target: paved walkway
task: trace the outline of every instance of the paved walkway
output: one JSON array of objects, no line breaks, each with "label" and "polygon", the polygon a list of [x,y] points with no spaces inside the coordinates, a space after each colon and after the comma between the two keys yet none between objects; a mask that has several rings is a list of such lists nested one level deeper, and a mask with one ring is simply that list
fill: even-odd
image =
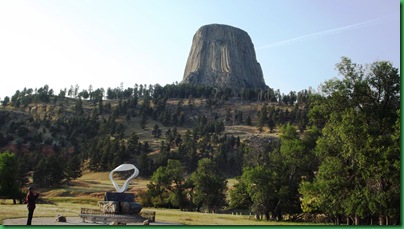
[{"label": "paved walkway", "polygon": [[[55,217],[51,218],[51,217],[47,218],[43,217],[34,217],[32,220],[32,225],[108,225],[106,224],[100,223],[84,222],[83,221],[81,217],[66,217],[66,221],[68,222],[56,222],[56,218]],[[27,218],[18,218],[16,219],[7,219],[3,221],[3,225],[26,225]],[[150,225],[179,225],[179,224],[163,222],[151,222]],[[141,223],[129,223],[126,225],[144,225]]]}]

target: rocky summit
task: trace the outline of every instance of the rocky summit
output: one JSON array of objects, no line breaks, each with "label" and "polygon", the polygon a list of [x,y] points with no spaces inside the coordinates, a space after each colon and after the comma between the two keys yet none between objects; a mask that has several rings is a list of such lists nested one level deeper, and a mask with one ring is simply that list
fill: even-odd
[{"label": "rocky summit", "polygon": [[267,88],[263,77],[263,73],[260,65],[257,61],[253,43],[248,33],[240,29],[228,25],[216,24],[211,24],[200,27],[195,34],[193,38],[192,45],[187,61],[184,73],[183,79],[181,83],[199,84],[222,88],[232,88],[236,89],[245,88],[258,88],[263,89]]}]

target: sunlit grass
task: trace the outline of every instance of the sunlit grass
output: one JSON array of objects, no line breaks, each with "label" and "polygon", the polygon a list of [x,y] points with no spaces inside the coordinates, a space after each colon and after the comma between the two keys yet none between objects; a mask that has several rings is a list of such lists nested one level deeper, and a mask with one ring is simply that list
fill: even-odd
[{"label": "sunlit grass", "polygon": [[[34,214],[34,218],[37,217],[56,217],[57,215],[61,215],[73,217],[79,217],[81,207],[90,208],[94,208],[96,201],[82,201],[78,204],[76,199],[76,201],[72,201],[72,198],[68,198],[64,201],[62,197],[55,199],[44,199],[43,201],[48,202],[45,204],[37,204]],[[12,200],[6,200],[5,203],[0,204],[0,223],[3,224],[3,220],[7,219],[20,218],[26,218],[28,213],[27,208],[25,204],[12,204]]]},{"label": "sunlit grass", "polygon": [[[217,214],[193,212],[187,212],[176,209],[143,208],[142,211],[156,211],[156,221],[188,225],[314,225],[309,223],[298,223],[282,222],[259,220],[255,220],[252,216],[248,215]],[[97,200],[93,199],[61,197],[53,198],[45,198],[46,204],[38,204],[34,214],[34,219],[37,217],[55,217],[58,215],[63,215],[67,217],[78,217],[80,213],[80,208],[97,208]],[[2,224],[4,219],[21,218],[26,218],[28,213],[26,205],[17,204],[13,205],[11,200],[9,200],[5,203],[0,205],[0,223]]]},{"label": "sunlit grass", "polygon": [[144,208],[145,211],[156,211],[156,221],[169,222],[182,224],[187,225],[319,225],[312,223],[301,223],[283,222],[260,220],[256,220],[252,217],[254,216],[246,215],[218,214],[206,213],[181,211],[176,209],[168,209]]}]

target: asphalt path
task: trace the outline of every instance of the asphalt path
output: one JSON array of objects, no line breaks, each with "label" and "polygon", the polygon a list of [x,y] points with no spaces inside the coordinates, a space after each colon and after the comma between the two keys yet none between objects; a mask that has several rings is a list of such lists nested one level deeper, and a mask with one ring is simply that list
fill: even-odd
[{"label": "asphalt path", "polygon": [[[32,225],[67,225],[65,226],[72,225],[107,225],[109,224],[99,223],[101,222],[94,223],[90,221],[86,220],[84,223],[81,217],[66,217],[66,222],[58,222],[56,221],[56,217],[34,217],[32,220]],[[3,225],[26,225],[27,218],[18,218],[14,219],[7,219],[3,220]],[[158,222],[150,222],[150,225],[180,225],[180,224],[164,222],[160,222],[156,221]],[[129,223],[126,225],[143,225],[143,223]]]}]

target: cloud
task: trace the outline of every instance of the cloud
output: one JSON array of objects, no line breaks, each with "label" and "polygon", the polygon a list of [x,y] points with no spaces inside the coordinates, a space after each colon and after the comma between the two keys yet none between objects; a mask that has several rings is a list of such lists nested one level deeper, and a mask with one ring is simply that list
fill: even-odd
[{"label": "cloud", "polygon": [[308,34],[285,40],[266,45],[257,48],[259,50],[271,48],[288,45],[299,42],[315,39],[321,38],[325,36],[333,35],[347,31],[355,29],[358,29],[362,27],[368,26],[375,23],[382,21],[395,16],[399,16],[399,14],[393,14],[370,20],[363,22],[353,24],[341,27],[325,30],[318,32]]}]

